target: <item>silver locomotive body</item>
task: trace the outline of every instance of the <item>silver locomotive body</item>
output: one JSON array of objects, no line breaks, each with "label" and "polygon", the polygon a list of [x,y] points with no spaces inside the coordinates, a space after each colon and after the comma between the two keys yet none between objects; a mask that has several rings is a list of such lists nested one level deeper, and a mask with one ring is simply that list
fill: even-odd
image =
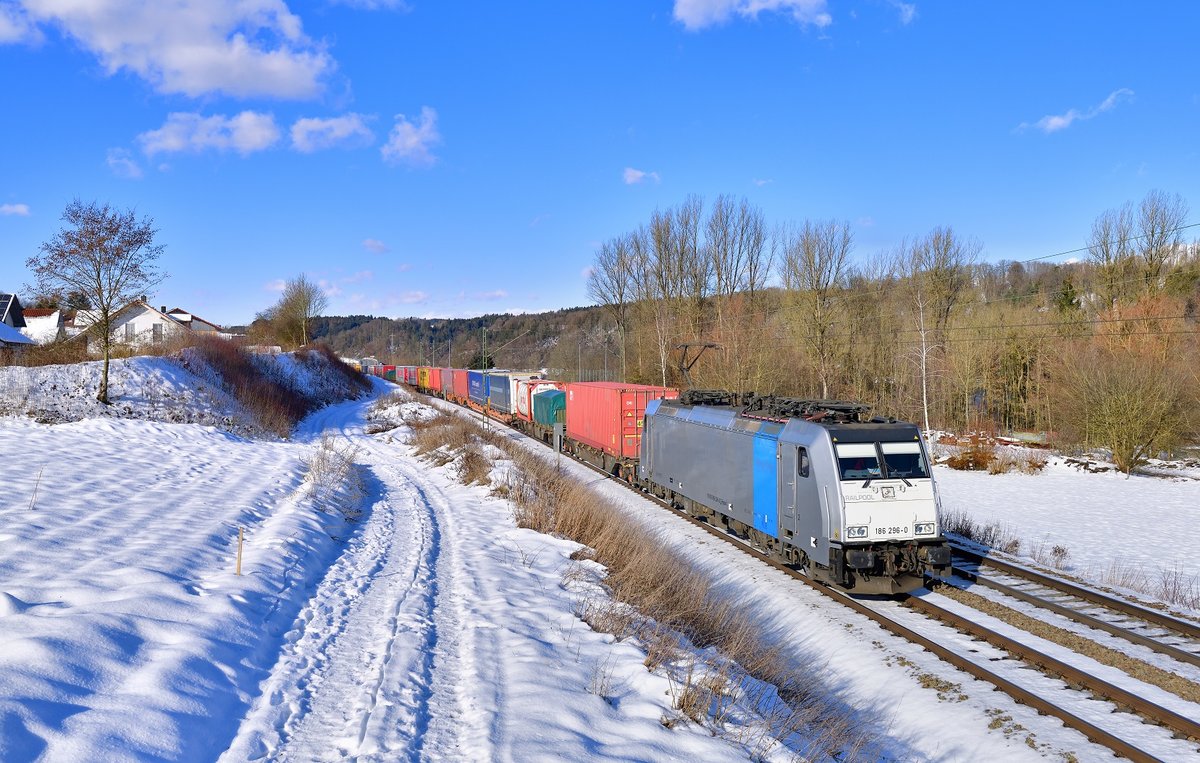
[{"label": "silver locomotive body", "polygon": [[827,401],[787,401],[792,406],[744,406],[689,403],[687,396],[681,401],[656,400],[647,406],[641,448],[638,477],[645,487],[693,513],[709,516],[789,563],[805,566],[815,578],[864,594],[905,592],[921,586],[924,575],[945,575],[950,561],[949,547],[938,530],[935,487],[924,446],[915,425],[884,420],[859,421],[865,406]]}]

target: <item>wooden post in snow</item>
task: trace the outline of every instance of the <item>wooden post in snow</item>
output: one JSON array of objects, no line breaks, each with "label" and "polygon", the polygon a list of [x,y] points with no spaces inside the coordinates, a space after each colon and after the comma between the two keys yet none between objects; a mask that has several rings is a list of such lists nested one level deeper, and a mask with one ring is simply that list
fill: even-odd
[{"label": "wooden post in snow", "polygon": [[236,575],[241,576],[241,571],[243,551],[243,527],[238,527],[238,541],[236,565]]}]

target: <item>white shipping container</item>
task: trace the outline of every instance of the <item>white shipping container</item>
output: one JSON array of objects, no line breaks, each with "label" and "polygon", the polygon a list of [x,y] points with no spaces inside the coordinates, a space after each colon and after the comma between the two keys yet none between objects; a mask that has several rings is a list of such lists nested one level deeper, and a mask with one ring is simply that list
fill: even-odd
[{"label": "white shipping container", "polygon": [[561,383],[548,380],[535,375],[529,378],[524,378],[517,381],[517,388],[515,396],[515,413],[521,418],[529,421],[533,421],[532,396],[539,391],[552,388],[561,388]]}]

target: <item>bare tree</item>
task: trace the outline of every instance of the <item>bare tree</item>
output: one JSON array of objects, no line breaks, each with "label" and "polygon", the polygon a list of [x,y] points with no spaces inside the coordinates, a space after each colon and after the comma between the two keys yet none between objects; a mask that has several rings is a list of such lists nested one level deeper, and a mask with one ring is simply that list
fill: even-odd
[{"label": "bare tree", "polygon": [[25,264],[34,274],[38,291],[44,293],[58,292],[81,295],[87,302],[94,332],[101,342],[103,362],[97,400],[108,405],[108,378],[112,344],[113,319],[122,308],[164,280],[166,275],[157,270],[156,263],[165,246],[153,243],[157,232],[150,217],[138,220],[133,210],[117,210],[107,204],[85,203],[77,199],[67,205],[61,218],[66,225],[50,240],[39,246],[40,254],[29,258]]},{"label": "bare tree", "polygon": [[1129,203],[1121,208],[1104,211],[1093,223],[1088,245],[1088,252],[1096,274],[1095,288],[1103,310],[1112,309],[1127,290],[1133,267],[1133,210]]},{"label": "bare tree", "polygon": [[715,339],[720,343],[722,362],[717,374],[721,385],[735,390],[760,389],[765,380],[767,366],[760,339],[764,322],[758,311],[758,295],[769,278],[774,252],[766,247],[766,227],[762,212],[743,198],[738,203],[725,196],[718,196],[706,222],[704,251],[712,281]]},{"label": "bare tree", "polygon": [[1171,195],[1159,190],[1151,190],[1138,206],[1137,225],[1140,252],[1144,274],[1147,280],[1146,288],[1151,294],[1158,290],[1164,266],[1176,254],[1182,243],[1181,227],[1185,224],[1189,210],[1186,203],[1178,193]]},{"label": "bare tree", "polygon": [[793,292],[803,328],[803,335],[814,356],[822,397],[829,398],[835,351],[832,336],[838,304],[849,274],[849,259],[853,238],[849,223],[832,220],[816,222],[806,220],[801,228],[788,236],[783,260],[783,280],[786,288]]},{"label": "bare tree", "polygon": [[276,337],[281,343],[300,346],[308,344],[310,336],[309,330],[312,319],[322,314],[328,308],[328,298],[319,285],[309,280],[306,275],[302,274],[287,281],[280,299],[271,307],[259,314],[259,318],[267,321]]},{"label": "bare tree", "polygon": [[919,275],[932,312],[932,327],[937,333],[939,340],[944,340],[951,313],[970,284],[971,268],[978,260],[982,245],[973,239],[964,239],[957,235],[950,226],[935,228],[912,248],[913,271]]},{"label": "bare tree", "polygon": [[603,244],[598,252],[589,276],[587,286],[589,296],[604,308],[613,318],[618,330],[620,342],[622,380],[627,378],[626,342],[630,306],[635,290],[632,234],[611,239]]}]

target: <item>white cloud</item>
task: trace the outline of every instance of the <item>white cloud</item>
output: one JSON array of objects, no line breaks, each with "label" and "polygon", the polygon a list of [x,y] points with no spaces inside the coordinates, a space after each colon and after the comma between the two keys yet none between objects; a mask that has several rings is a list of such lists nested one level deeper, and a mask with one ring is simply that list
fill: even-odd
[{"label": "white cloud", "polygon": [[757,187],[763,187],[772,183],[773,183],[773,179],[754,179],[753,182]]},{"label": "white cloud", "polygon": [[589,265],[583,268],[580,274],[582,279],[586,280],[591,278],[595,271],[594,267]]},{"label": "white cloud", "polygon": [[416,166],[428,167],[436,163],[436,158],[432,153],[432,147],[442,142],[436,126],[437,115],[435,110],[429,107],[422,107],[419,121],[415,123],[409,120],[402,114],[396,115],[395,122],[386,144],[381,149],[382,158],[389,163],[404,163]]},{"label": "white cloud", "polygon": [[25,217],[29,216],[31,212],[29,206],[23,203],[19,203],[13,204],[7,203],[5,204],[0,204],[0,216],[20,216]]},{"label": "white cloud", "polygon": [[647,180],[652,180],[656,183],[660,182],[660,175],[656,172],[648,172],[629,167],[626,167],[623,172],[623,180],[626,185],[639,184]]},{"label": "white cloud", "polygon": [[25,11],[19,4],[0,2],[0,44],[15,43],[35,43],[41,41],[44,37],[31,21]]},{"label": "white cloud", "polygon": [[267,291],[276,292],[282,292],[286,287],[286,281],[282,279],[275,279],[264,284],[263,289]]},{"label": "white cloud", "polygon": [[688,30],[698,30],[702,28],[727,22],[734,15],[753,19],[763,12],[774,12],[788,14],[798,23],[822,28],[832,24],[832,18],[828,12],[826,0],[675,0],[673,14]]},{"label": "white cloud", "polygon": [[143,171],[139,164],[133,160],[131,153],[125,148],[112,148],[107,150],[106,164],[116,177],[131,179],[137,179],[143,177]]},{"label": "white cloud", "polygon": [[367,270],[359,271],[347,277],[342,279],[342,283],[354,283],[373,280],[374,276],[373,271]]},{"label": "white cloud", "polygon": [[171,112],[162,128],[140,134],[137,139],[147,157],[157,154],[189,151],[196,152],[208,149],[233,150],[243,155],[269,148],[277,143],[280,137],[280,132],[273,115],[249,111],[244,111],[232,117],[217,115],[206,117],[196,113]]},{"label": "white cloud", "polygon": [[1135,94],[1131,89],[1121,88],[1112,92],[1098,105],[1086,111],[1082,112],[1073,108],[1061,115],[1046,115],[1034,123],[1021,123],[1017,129],[1021,131],[1031,128],[1035,128],[1047,134],[1063,130],[1071,126],[1074,122],[1088,120],[1113,109],[1122,101],[1131,99]]},{"label": "white cloud", "polygon": [[403,304],[414,304],[423,302],[427,300],[429,296],[426,292],[420,291],[408,291],[400,294],[399,298],[399,302]]},{"label": "white cloud", "polygon": [[370,252],[377,254],[385,253],[389,251],[389,247],[382,241],[374,238],[367,238],[362,241],[363,248]]},{"label": "white cloud", "polygon": [[38,24],[53,24],[98,58],[109,74],[127,70],[144,79],[159,91],[197,97],[218,92],[237,97],[311,98],[322,91],[322,79],[334,69],[335,63],[322,47],[303,33],[300,18],[288,10],[285,0],[156,0],[152,2],[129,2],[125,0],[20,0],[29,18]]},{"label": "white cloud", "polygon": [[890,0],[890,4],[899,12],[901,24],[906,25],[910,24],[917,17],[917,9],[915,3],[906,3],[899,0]]},{"label": "white cloud", "polygon": [[488,301],[503,299],[507,298],[509,296],[507,291],[498,289],[492,291],[477,293],[472,296],[474,299]]},{"label": "white cloud", "polygon": [[325,119],[317,118],[302,118],[297,120],[291,128],[290,134],[293,148],[304,153],[308,153],[333,147],[339,144],[366,145],[374,141],[374,134],[366,125],[367,118],[360,114],[350,113],[343,116]]},{"label": "white cloud", "polygon": [[323,292],[327,296],[331,298],[339,297],[343,292],[342,288],[336,284],[325,279],[321,279],[317,281],[317,285]]},{"label": "white cloud", "polygon": [[410,271],[413,267],[411,263],[401,263],[395,267],[397,272],[406,272]]}]

